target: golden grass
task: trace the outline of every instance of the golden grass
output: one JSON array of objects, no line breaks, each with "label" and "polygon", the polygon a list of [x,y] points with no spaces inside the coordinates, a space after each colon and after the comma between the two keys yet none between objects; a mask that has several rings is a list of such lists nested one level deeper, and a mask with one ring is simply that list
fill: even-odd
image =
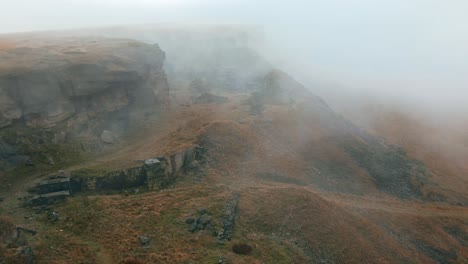
[{"label": "golden grass", "polygon": [[[144,159],[181,150],[199,144],[209,147],[209,161],[206,180],[201,184],[194,185],[185,181],[177,184],[175,188],[164,191],[125,196],[119,195],[88,197],[75,197],[55,207],[62,217],[56,224],[45,221],[36,223],[42,230],[33,242],[39,263],[90,263],[107,262],[122,263],[136,261],[142,263],[216,263],[221,255],[229,263],[303,263],[327,261],[331,263],[431,263],[432,259],[416,247],[415,241],[421,241],[441,250],[456,250],[459,264],[468,259],[466,243],[446,231],[467,232],[468,213],[465,208],[443,204],[402,201],[376,191],[372,182],[341,149],[326,139],[326,134],[313,117],[303,117],[281,106],[267,107],[264,118],[251,116],[237,101],[224,105],[175,106],[164,119],[164,126],[150,129],[121,149],[79,167],[84,168],[95,167],[111,169],[134,165],[134,159]],[[255,176],[260,172],[275,172],[295,180],[307,181],[305,170],[310,160],[321,158],[351,166],[356,181],[360,181],[369,192],[362,196],[321,192],[313,187],[264,180]],[[216,245],[216,239],[207,232],[190,233],[184,219],[196,216],[197,209],[204,208],[212,215],[214,227],[220,229],[223,206],[233,191],[240,193],[240,211],[233,239],[224,246]],[[253,247],[250,255],[239,255],[232,252],[232,245],[243,242]],[[150,248],[143,248],[137,240],[142,234],[151,238]]]}]

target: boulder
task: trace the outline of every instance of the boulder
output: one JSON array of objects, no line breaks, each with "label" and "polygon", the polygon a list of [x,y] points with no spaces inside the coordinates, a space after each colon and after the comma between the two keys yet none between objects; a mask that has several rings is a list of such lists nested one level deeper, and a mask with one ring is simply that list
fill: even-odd
[{"label": "boulder", "polygon": [[158,159],[154,158],[150,159],[145,160],[145,165],[149,166],[153,166],[158,165],[162,162]]},{"label": "boulder", "polygon": [[18,252],[17,254],[18,258],[22,260],[22,263],[29,264],[34,264],[35,262],[35,258],[34,253],[32,247],[28,246],[26,246],[18,248]]},{"label": "boulder", "polygon": [[206,229],[212,232],[212,234],[215,230],[211,224],[212,217],[208,214],[206,210],[202,208],[203,209],[198,210],[198,212],[201,216],[196,219],[194,218],[187,218],[185,222],[187,224],[189,224],[189,231],[193,233],[197,231],[205,230]]},{"label": "boulder", "polygon": [[116,141],[116,137],[114,133],[108,130],[104,130],[101,134],[101,136],[100,137],[103,142],[109,144],[114,144]]},{"label": "boulder", "polygon": [[145,247],[145,248],[150,246],[151,239],[149,237],[143,236],[139,236],[139,238],[138,238],[141,245],[141,246]]},{"label": "boulder", "polygon": [[210,223],[212,218],[207,214],[205,214],[201,216],[198,220],[198,222],[204,226],[205,226]]},{"label": "boulder", "polygon": [[57,212],[53,211],[49,211],[47,215],[48,220],[52,222],[55,222],[59,220],[59,214]]}]

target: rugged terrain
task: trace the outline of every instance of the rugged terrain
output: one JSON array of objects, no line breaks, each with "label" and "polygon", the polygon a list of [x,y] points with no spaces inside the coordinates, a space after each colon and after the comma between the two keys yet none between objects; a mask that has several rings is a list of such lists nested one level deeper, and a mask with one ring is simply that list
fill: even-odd
[{"label": "rugged terrain", "polygon": [[[378,129],[367,132],[336,113],[322,100],[287,74],[270,66],[253,51],[236,42],[222,42],[219,53],[227,50],[246,56],[257,63],[234,60],[232,56],[218,57],[215,66],[229,65],[228,71],[171,59],[167,82],[162,67],[164,53],[155,46],[128,40],[73,40],[75,50],[87,49],[86,53],[61,53],[52,60],[53,70],[46,66],[47,74],[31,80],[29,73],[33,69],[32,58],[68,46],[57,39],[39,51],[13,38],[0,54],[16,62],[22,57],[10,54],[25,49],[26,70],[2,65],[3,76],[11,76],[11,71],[28,74],[14,77],[23,81],[0,85],[9,106],[0,112],[4,117],[1,147],[4,165],[2,173],[0,237],[3,263],[21,263],[29,258],[39,263],[468,263],[468,198],[462,181],[445,181],[447,169],[415,155],[412,149],[387,135],[387,140],[377,136]],[[28,202],[35,185],[42,179],[58,174],[66,175],[80,184],[66,200],[32,207]],[[20,97],[11,97],[7,89],[49,89],[59,87],[54,98],[47,95],[35,111]],[[88,88],[87,103],[97,99],[106,86],[105,99],[93,105],[104,115],[91,115],[93,103],[82,109],[77,95],[66,93],[68,87]],[[92,60],[102,72],[96,76],[97,70],[74,70],[67,76],[64,71],[82,60]],[[74,136],[74,119],[84,113],[87,117],[86,125],[94,122],[96,129],[88,128]],[[252,248],[248,254],[235,254],[231,247],[236,244],[246,244]],[[7,160],[15,156],[28,156],[27,163],[13,163]],[[449,178],[466,179],[466,175],[451,169]],[[119,123],[122,108],[127,118],[126,126],[112,126]],[[121,106],[113,95],[123,91],[126,96]],[[54,141],[56,133],[70,135],[63,141]],[[60,109],[63,118],[53,119],[55,109]],[[15,226],[33,230],[38,234],[18,231]],[[110,132],[114,140],[107,142],[103,130]],[[89,142],[98,142],[102,147],[88,148]],[[12,109],[18,109],[18,115],[7,114]],[[204,59],[213,66],[210,54]],[[15,239],[10,238],[15,232],[21,234]],[[155,158],[162,164],[155,168]],[[107,103],[120,106],[106,108]],[[70,108],[57,106],[69,103]],[[93,43],[99,47],[88,48]],[[156,181],[158,188],[151,188]]]}]

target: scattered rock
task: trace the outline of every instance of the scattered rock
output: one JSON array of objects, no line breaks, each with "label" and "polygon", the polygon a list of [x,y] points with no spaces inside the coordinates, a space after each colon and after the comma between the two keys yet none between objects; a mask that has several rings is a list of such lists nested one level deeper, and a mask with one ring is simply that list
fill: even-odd
[{"label": "scattered rock", "polygon": [[53,158],[49,156],[48,155],[47,160],[48,164],[51,165],[55,165],[55,162]]},{"label": "scattered rock", "polygon": [[221,229],[218,233],[218,238],[217,243],[219,244],[223,244],[231,238],[234,232],[234,229],[237,216],[238,212],[239,201],[240,195],[236,192],[226,204],[225,203],[222,219],[222,227]]},{"label": "scattered rock", "polygon": [[196,221],[198,222],[204,226],[205,226],[211,222],[211,216],[209,216],[209,215],[205,213],[206,214],[204,214]]},{"label": "scattered rock", "polygon": [[159,159],[153,158],[152,159],[148,159],[144,161],[145,165],[150,166],[156,165],[161,163]]},{"label": "scattered rock", "polygon": [[57,173],[57,177],[71,177],[71,172],[66,170],[59,170]]},{"label": "scattered rock", "polygon": [[50,211],[50,208],[44,205],[43,205],[41,206],[40,206],[36,208],[35,209],[35,213],[37,214],[41,214],[41,213]]},{"label": "scattered rock", "polygon": [[52,222],[55,222],[59,220],[59,214],[54,211],[49,211],[47,215],[48,220]]},{"label": "scattered rock", "polygon": [[139,240],[141,245],[146,248],[148,248],[150,245],[151,239],[149,237],[143,236],[139,236]]},{"label": "scattered rock", "polygon": [[103,130],[100,137],[103,142],[109,144],[114,144],[116,141],[116,137],[114,133],[108,130]]},{"label": "scattered rock", "polygon": [[186,219],[185,223],[190,225],[189,226],[189,231],[193,233],[197,231],[205,230],[205,229],[213,231],[215,230],[211,224],[212,217],[209,215],[205,209],[201,209],[197,212],[202,215],[196,219],[192,218],[190,218]]},{"label": "scattered rock", "polygon": [[198,232],[198,225],[196,221],[195,221],[191,223],[189,227],[189,231],[192,233],[196,232],[197,230]]},{"label": "scattered rock", "polygon": [[20,247],[18,250],[18,257],[22,259],[24,262],[22,263],[29,264],[33,264],[35,261],[35,259],[32,247],[28,246],[24,246],[26,247]]}]

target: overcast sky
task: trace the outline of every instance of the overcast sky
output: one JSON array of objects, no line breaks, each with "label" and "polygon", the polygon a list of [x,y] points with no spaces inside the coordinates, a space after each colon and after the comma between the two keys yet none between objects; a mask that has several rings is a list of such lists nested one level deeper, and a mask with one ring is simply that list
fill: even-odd
[{"label": "overcast sky", "polygon": [[0,0],[0,32],[10,32],[130,24],[159,23],[203,23],[250,24],[262,26],[279,52],[278,60],[287,59],[289,67],[306,76],[331,80],[344,87],[399,97],[404,91],[406,96],[441,104],[468,104],[468,0],[293,0],[285,1],[263,0],[114,0]]}]

